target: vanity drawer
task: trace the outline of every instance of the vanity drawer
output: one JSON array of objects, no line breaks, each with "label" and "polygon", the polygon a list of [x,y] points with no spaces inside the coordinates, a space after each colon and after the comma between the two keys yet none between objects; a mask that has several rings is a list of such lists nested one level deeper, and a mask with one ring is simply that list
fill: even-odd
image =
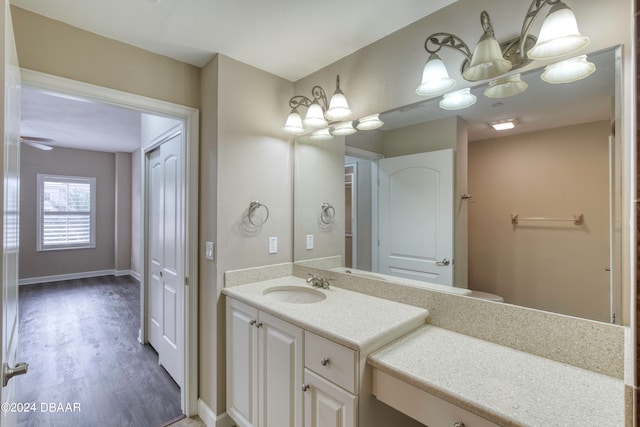
[{"label": "vanity drawer", "polygon": [[316,373],[345,389],[353,394],[357,394],[357,352],[334,342],[326,339],[310,332],[305,332],[305,366]]},{"label": "vanity drawer", "polygon": [[380,401],[426,425],[433,426],[455,426],[460,425],[468,427],[499,427],[499,425],[484,418],[441,399],[402,380],[392,375],[374,368],[372,380],[372,394]]}]

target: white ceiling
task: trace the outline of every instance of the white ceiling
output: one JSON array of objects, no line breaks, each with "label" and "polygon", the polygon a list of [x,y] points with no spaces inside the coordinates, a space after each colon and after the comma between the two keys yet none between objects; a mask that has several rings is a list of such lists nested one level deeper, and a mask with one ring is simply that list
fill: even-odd
[{"label": "white ceiling", "polygon": [[456,1],[448,0],[262,0],[10,0],[11,4],[77,27],[197,66],[205,65],[217,52],[292,81],[296,81]]},{"label": "white ceiling", "polygon": [[21,135],[42,138],[49,138],[55,141],[50,146],[109,152],[132,152],[139,148],[141,138],[140,131],[141,113],[137,111],[89,101],[82,100],[51,93],[47,93],[23,87],[21,94]]}]

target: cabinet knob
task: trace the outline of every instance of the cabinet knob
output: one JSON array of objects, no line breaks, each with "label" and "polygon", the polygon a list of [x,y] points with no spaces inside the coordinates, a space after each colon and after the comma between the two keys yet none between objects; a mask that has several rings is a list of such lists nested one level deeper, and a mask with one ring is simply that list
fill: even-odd
[{"label": "cabinet knob", "polygon": [[252,319],[249,323],[250,326],[254,326],[257,322],[255,319],[253,321]]},{"label": "cabinet knob", "polygon": [[264,323],[260,322],[255,325],[257,329],[258,328],[260,328],[264,325],[262,324]]},{"label": "cabinet knob", "polygon": [[302,384],[301,387],[302,391],[306,392],[307,391],[308,391],[310,386],[307,384]]},{"label": "cabinet knob", "polygon": [[325,358],[322,358],[320,362],[322,366],[328,366],[330,363],[330,359],[327,357],[323,357]]},{"label": "cabinet knob", "polygon": [[453,427],[465,427],[464,423],[462,422],[455,422]]}]

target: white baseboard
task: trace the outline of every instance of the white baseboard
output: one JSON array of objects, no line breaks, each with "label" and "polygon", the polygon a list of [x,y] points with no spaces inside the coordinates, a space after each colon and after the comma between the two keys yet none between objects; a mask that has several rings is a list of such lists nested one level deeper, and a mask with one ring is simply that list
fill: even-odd
[{"label": "white baseboard", "polygon": [[233,427],[235,424],[233,420],[225,413],[219,416],[214,413],[202,399],[198,399],[198,415],[207,427]]},{"label": "white baseboard", "polygon": [[130,276],[140,282],[141,280],[141,275],[137,272],[133,270],[129,269],[125,270],[115,270],[114,275],[119,277],[122,276]]},{"label": "white baseboard", "polygon": [[134,272],[128,270],[118,271],[111,269],[109,270],[104,270],[84,272],[66,274],[36,277],[19,279],[19,286],[53,282],[59,281],[79,279],[113,275],[119,276],[130,275],[135,278],[136,278],[133,274]]}]

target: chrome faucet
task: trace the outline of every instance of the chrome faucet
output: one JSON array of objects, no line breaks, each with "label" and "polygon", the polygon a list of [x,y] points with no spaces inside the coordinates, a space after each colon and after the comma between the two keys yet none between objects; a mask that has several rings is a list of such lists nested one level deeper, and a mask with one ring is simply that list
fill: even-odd
[{"label": "chrome faucet", "polygon": [[309,278],[305,281],[310,284],[314,287],[319,287],[325,289],[329,289],[330,286],[329,281],[335,279],[329,278],[326,279],[319,276],[316,276],[311,273],[309,273]]}]

